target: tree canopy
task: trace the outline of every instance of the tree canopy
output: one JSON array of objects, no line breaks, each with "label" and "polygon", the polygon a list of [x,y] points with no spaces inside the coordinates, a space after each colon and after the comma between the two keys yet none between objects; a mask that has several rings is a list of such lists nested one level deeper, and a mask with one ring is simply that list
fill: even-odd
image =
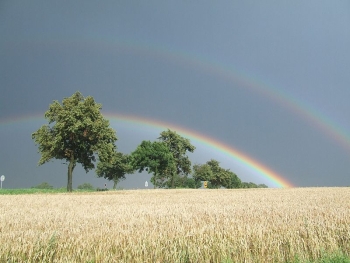
[{"label": "tree canopy", "polygon": [[128,174],[132,173],[135,171],[130,163],[130,156],[119,152],[115,152],[109,162],[104,162],[100,161],[97,165],[96,174],[100,177],[104,177],[105,179],[112,180],[114,183],[113,189],[116,189],[117,183],[120,181],[125,179],[125,175]]},{"label": "tree canopy", "polygon": [[155,187],[164,187],[167,181],[167,175],[171,173],[175,168],[175,164],[173,156],[166,144],[162,142],[154,141],[155,142],[147,141],[142,141],[135,151],[131,153],[131,157],[130,159],[132,167],[140,172],[145,170],[149,173],[153,174],[151,181]]},{"label": "tree canopy", "polygon": [[65,160],[68,164],[68,174],[67,191],[72,191],[72,173],[77,163],[80,163],[87,172],[95,167],[96,153],[100,161],[105,162],[109,162],[116,148],[115,143],[117,139],[115,131],[109,127],[109,121],[105,119],[100,112],[102,105],[95,102],[93,97],[89,96],[85,98],[80,92],[76,92],[70,97],[63,99],[62,104],[56,101],[49,105],[49,109],[45,113],[45,118],[48,120],[49,124],[44,125],[32,134],[32,138],[38,146],[41,157],[39,161],[39,166],[53,159]]},{"label": "tree canopy", "polygon": [[151,181],[156,187],[168,188],[183,187],[184,184],[189,185],[198,186],[186,177],[191,173],[191,163],[186,153],[188,152],[192,152],[196,149],[187,138],[182,137],[175,132],[169,129],[166,131],[162,131],[157,141],[152,142],[150,141],[143,141],[131,155],[131,162],[133,167],[140,172],[145,170],[153,174]]},{"label": "tree canopy", "polygon": [[187,157],[187,152],[194,153],[195,147],[190,142],[190,140],[181,136],[174,131],[168,129],[167,131],[163,131],[158,139],[165,144],[168,148],[173,157],[175,168],[175,170],[167,170],[167,176],[169,179],[169,188],[175,188],[175,182],[177,178],[189,175],[191,172],[191,162],[188,156]]},{"label": "tree canopy", "polygon": [[203,181],[208,181],[209,183],[208,188],[218,188],[222,187],[229,188],[241,188],[241,181],[236,174],[229,170],[224,168],[220,167],[219,162],[213,159],[204,164],[200,165],[196,164],[193,168],[194,170],[193,179]]}]

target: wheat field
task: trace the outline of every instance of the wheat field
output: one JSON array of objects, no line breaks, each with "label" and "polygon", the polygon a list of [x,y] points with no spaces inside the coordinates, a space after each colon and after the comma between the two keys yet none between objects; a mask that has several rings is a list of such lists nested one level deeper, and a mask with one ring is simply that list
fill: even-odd
[{"label": "wheat field", "polygon": [[341,252],[350,257],[350,188],[292,188],[290,189],[260,189],[210,190],[206,189],[188,190],[130,190],[88,193],[16,195],[0,195],[0,262],[294,262],[297,258],[299,262],[316,260],[326,253]]}]

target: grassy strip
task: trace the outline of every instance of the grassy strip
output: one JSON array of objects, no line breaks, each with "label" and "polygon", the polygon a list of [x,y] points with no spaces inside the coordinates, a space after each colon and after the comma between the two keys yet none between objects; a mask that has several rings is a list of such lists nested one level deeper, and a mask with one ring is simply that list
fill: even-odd
[{"label": "grassy strip", "polygon": [[[324,253],[320,256],[321,257],[314,260],[304,260],[300,259],[297,255],[293,261],[284,261],[284,262],[285,263],[350,263],[350,256],[348,256],[344,253],[340,251],[340,252],[327,253],[327,252]],[[229,259],[225,260],[221,263],[235,263],[233,260]],[[282,259],[281,261],[277,260],[276,263],[279,262],[283,262]]]},{"label": "grassy strip", "polygon": [[303,261],[296,258],[296,260],[290,263],[350,263],[350,257],[345,254],[342,252],[337,252],[335,253],[325,253],[318,259],[310,261]]},{"label": "grassy strip", "polygon": [[[15,262],[61,262],[59,252],[56,250],[59,250],[56,236],[55,234],[51,236],[50,241],[46,242],[38,241],[35,245],[34,253],[30,255],[25,253],[13,255],[10,250],[0,255],[0,261]],[[276,259],[272,261],[275,263],[350,263],[350,257],[342,252],[337,252],[329,253],[325,252],[318,258],[314,260],[303,260],[296,256],[293,261],[287,261]],[[189,257],[188,251],[183,251],[183,253],[177,255],[177,258],[176,262],[183,263],[188,263],[193,262]],[[102,261],[99,257],[103,257],[105,256],[103,252],[98,255],[91,255],[91,259],[85,262],[93,263]],[[221,262],[223,263],[237,263],[238,262],[228,259]],[[258,263],[262,258],[252,261],[252,263]],[[136,261],[131,260],[132,263]],[[242,262],[244,261],[237,261]]]},{"label": "grassy strip", "polygon": [[[0,189],[0,195],[12,195],[31,194],[49,194],[62,193],[66,193],[68,189],[64,188],[48,189],[26,188],[28,189]],[[75,192],[94,192],[97,190],[84,190],[76,189],[72,191]]]}]

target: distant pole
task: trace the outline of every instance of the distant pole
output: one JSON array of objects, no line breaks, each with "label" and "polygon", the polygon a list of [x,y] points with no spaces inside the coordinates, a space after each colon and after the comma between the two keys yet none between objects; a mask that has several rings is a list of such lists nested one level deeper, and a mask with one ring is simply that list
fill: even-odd
[{"label": "distant pole", "polygon": [[1,190],[2,188],[2,183],[5,179],[5,176],[3,174],[0,178],[1,184]]}]

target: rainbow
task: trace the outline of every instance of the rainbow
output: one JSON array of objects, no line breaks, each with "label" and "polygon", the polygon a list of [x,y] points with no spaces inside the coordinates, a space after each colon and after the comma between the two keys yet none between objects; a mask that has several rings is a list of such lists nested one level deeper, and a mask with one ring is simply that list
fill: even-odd
[{"label": "rainbow", "polygon": [[[142,127],[148,127],[154,130],[156,129],[161,130],[170,129],[175,131],[185,137],[190,139],[192,143],[197,143],[219,152],[249,169],[253,175],[267,180],[271,183],[273,187],[285,188],[294,187],[294,185],[282,176],[246,154],[215,139],[204,135],[196,131],[192,130],[176,125],[156,120],[130,115],[125,115],[108,112],[103,112],[103,115],[111,122],[116,122],[117,125],[124,124],[128,125],[133,124]],[[0,120],[0,127],[9,126],[16,124],[27,123],[31,123],[34,121],[38,121],[43,120],[42,124],[47,123],[41,114],[37,114],[33,115],[30,115]]]},{"label": "rainbow", "polygon": [[[204,55],[177,49],[173,49],[169,46],[143,42],[106,38],[100,38],[98,39],[94,36],[90,36],[84,41],[84,45],[81,45],[82,41],[77,39],[57,39],[53,41],[46,38],[27,39],[19,40],[19,42],[36,45],[44,44],[59,48],[74,47],[79,48],[96,49],[103,50],[109,53],[114,53],[125,52],[160,59],[180,66],[205,72],[235,84],[236,87],[251,90],[255,93],[265,97],[303,119],[309,125],[325,134],[348,152],[350,152],[350,133],[343,127],[336,123],[325,114],[311,106],[280,89],[250,74],[246,74],[238,70],[232,65],[221,63]],[[158,121],[132,116],[126,116],[110,114],[111,119],[127,122],[131,122],[149,126],[166,128],[167,127],[178,131],[194,140],[202,144],[205,144],[230,156],[249,167],[253,168],[276,185],[280,187],[289,186],[293,186],[279,175],[237,150],[229,147],[220,142],[193,131],[188,130],[181,127],[171,125]]]},{"label": "rainbow", "polygon": [[176,125],[152,119],[129,115],[124,115],[107,112],[103,115],[111,121],[114,121],[118,123],[135,124],[139,126],[145,126],[153,128],[162,129],[169,129],[173,130],[191,140],[205,146],[220,152],[238,162],[259,176],[266,179],[270,182],[277,187],[281,187],[285,188],[294,187],[294,185],[286,179],[271,169],[265,166],[252,158],[241,151],[232,147],[226,145],[218,140],[204,135],[196,131],[192,130]]},{"label": "rainbow", "polygon": [[187,68],[203,71],[232,83],[237,87],[250,90],[265,97],[303,119],[306,123],[326,135],[348,152],[350,152],[350,134],[347,129],[341,126],[324,113],[281,89],[275,87],[271,84],[255,76],[250,73],[248,74],[239,70],[232,65],[217,62],[217,60],[209,58],[207,55],[197,54],[183,50],[176,49],[166,45],[157,44],[149,42],[143,42],[132,40],[104,38],[97,39],[95,36],[90,36],[82,45],[82,41],[77,39],[57,39],[54,41],[44,38],[42,39],[38,38],[30,40],[21,40],[27,44],[36,45],[44,44],[60,48],[72,47],[81,48],[104,50],[109,53],[130,53],[142,56],[155,58]]},{"label": "rainbow", "polygon": [[[265,97],[298,116],[311,126],[322,132],[337,142],[340,146],[350,153],[350,133],[343,127],[333,121],[330,117],[299,99],[284,91],[273,86],[250,74],[249,75],[235,68],[231,65],[226,65],[215,62],[215,60],[183,51],[167,49],[160,46],[136,44],[132,42],[116,42],[114,47],[117,47],[123,50],[131,51],[145,55],[160,58],[167,61],[197,70],[201,70],[210,74],[221,78],[235,84],[236,87],[246,88]],[[105,48],[111,48],[107,46]]]}]

